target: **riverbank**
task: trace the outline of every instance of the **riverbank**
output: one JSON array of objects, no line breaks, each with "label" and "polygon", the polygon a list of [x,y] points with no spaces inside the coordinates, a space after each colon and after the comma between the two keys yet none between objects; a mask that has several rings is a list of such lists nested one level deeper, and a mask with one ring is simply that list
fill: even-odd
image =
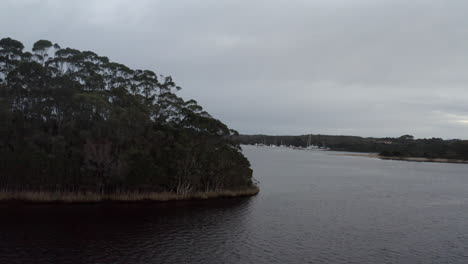
[{"label": "riverbank", "polygon": [[234,197],[253,196],[259,193],[259,188],[255,186],[247,189],[237,190],[227,190],[215,191],[199,192],[184,194],[180,194],[172,192],[148,192],[144,193],[128,192],[109,194],[103,194],[92,192],[81,193],[67,192],[39,192],[35,191],[7,192],[0,192],[0,202],[15,201],[46,203],[52,202],[75,203],[93,203],[106,201],[117,202],[127,202],[150,201],[161,202],[181,200],[193,200],[208,199],[228,197]]},{"label": "riverbank", "polygon": [[437,158],[431,158],[415,157],[411,157],[391,156],[393,157],[386,156],[382,156],[376,153],[350,153],[348,154],[337,154],[335,155],[350,156],[356,156],[361,157],[376,158],[386,160],[397,160],[401,161],[420,162],[426,162],[447,163],[453,163],[464,164],[468,164],[468,160],[449,159]]},{"label": "riverbank", "polygon": [[446,163],[453,163],[468,164],[468,160],[447,159],[439,158],[431,158],[411,157],[392,157],[382,156],[378,155],[378,158],[386,160],[399,160],[403,161],[422,162],[427,162]]}]

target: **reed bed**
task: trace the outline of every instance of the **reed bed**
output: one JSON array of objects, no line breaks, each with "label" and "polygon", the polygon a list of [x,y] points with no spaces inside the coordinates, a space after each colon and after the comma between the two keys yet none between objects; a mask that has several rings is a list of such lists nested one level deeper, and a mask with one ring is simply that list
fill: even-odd
[{"label": "reed bed", "polygon": [[58,192],[36,191],[21,191],[17,192],[5,191],[0,191],[0,201],[14,201],[37,202],[54,202],[77,203],[97,202],[108,201],[130,202],[143,201],[163,201],[184,200],[207,199],[226,197],[231,197],[252,196],[258,194],[259,188],[256,186],[250,188],[238,190],[226,190],[199,192],[187,193],[182,194],[173,192],[123,192],[107,194],[103,194],[94,192]]}]

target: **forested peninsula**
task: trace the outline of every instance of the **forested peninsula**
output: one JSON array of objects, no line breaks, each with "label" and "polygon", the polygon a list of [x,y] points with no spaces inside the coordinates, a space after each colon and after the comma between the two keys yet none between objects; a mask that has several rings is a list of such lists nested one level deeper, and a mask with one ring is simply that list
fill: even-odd
[{"label": "forested peninsula", "polygon": [[9,38],[2,38],[0,42],[0,200],[59,201],[77,202],[111,200],[131,201],[140,200],[165,200],[253,195],[259,190],[254,181],[249,162],[242,153],[239,143],[233,139],[238,133],[210,115],[194,100],[185,101],[175,93],[180,89],[169,76],[165,77],[148,70],[135,70],[92,52],[60,47],[47,40],[36,41],[30,52],[25,50],[22,42]]},{"label": "forested peninsula", "polygon": [[312,146],[321,149],[327,149],[337,151],[375,153],[374,157],[379,157],[383,159],[391,159],[413,161],[430,161],[441,162],[468,163],[468,140],[453,139],[449,140],[445,140],[441,138],[428,138],[418,139],[411,135],[403,135],[399,137],[387,137],[383,138],[335,135],[331,135],[309,134],[311,135],[287,136],[259,135],[241,135],[233,136],[234,140],[242,144],[282,145],[302,148],[306,148]]}]

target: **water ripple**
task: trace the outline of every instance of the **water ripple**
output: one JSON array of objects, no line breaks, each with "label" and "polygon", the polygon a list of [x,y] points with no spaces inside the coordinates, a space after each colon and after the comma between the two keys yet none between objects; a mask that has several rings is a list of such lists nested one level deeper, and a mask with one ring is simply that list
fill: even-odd
[{"label": "water ripple", "polygon": [[134,204],[118,205],[112,204],[68,206],[64,205],[0,205],[0,263],[240,263],[409,263],[468,263],[468,203],[468,166],[384,161],[362,158],[349,158],[327,154],[248,148],[244,149],[251,162],[257,178],[262,182],[260,195],[250,198],[152,204]]}]

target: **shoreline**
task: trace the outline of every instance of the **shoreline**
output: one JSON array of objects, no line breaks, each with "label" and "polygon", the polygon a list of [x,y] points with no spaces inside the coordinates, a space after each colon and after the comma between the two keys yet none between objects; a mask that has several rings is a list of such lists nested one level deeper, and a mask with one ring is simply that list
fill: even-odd
[{"label": "shoreline", "polygon": [[432,158],[412,157],[390,157],[382,156],[378,155],[378,158],[384,160],[398,160],[402,161],[419,162],[426,162],[441,163],[445,163],[464,164],[468,164],[468,160],[447,159],[443,158]]},{"label": "shoreline", "polygon": [[385,160],[395,160],[399,161],[418,162],[425,162],[442,163],[463,164],[468,164],[468,160],[449,159],[439,158],[434,158],[412,157],[406,157],[396,156],[392,157],[382,156],[376,153],[351,153],[347,154],[337,154],[335,155],[348,156],[362,157],[375,158]]},{"label": "shoreline", "polygon": [[101,194],[93,192],[76,193],[70,192],[40,192],[36,191],[6,192],[0,192],[0,203],[7,202],[49,203],[88,203],[111,202],[163,202],[189,200],[202,200],[218,198],[243,197],[250,196],[254,196],[258,194],[259,190],[258,186],[254,186],[250,188],[239,190],[226,190],[216,191],[198,192],[186,194],[179,194],[172,192],[146,192],[140,193],[132,192],[128,192],[109,194]]}]

